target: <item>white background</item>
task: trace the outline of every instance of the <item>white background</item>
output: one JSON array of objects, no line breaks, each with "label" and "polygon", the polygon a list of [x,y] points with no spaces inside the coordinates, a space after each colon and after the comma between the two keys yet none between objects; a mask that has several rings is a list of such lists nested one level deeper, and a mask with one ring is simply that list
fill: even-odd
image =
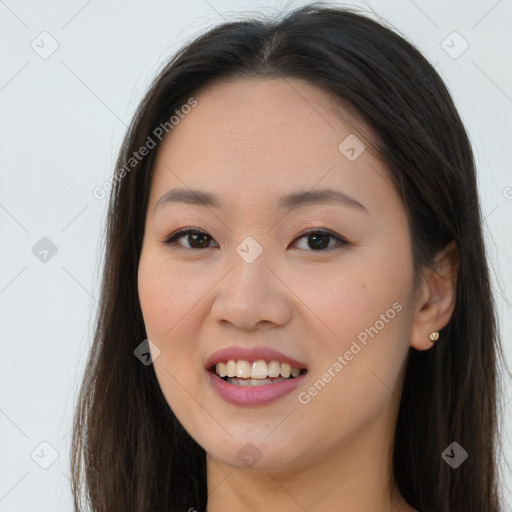
[{"label": "white background", "polygon": [[[94,199],[91,191],[111,176],[123,133],[148,84],[163,64],[183,43],[209,26],[231,19],[235,11],[272,13],[276,8],[300,6],[306,2],[237,1],[229,0],[35,2],[8,0],[0,3],[0,220],[1,230],[0,294],[1,328],[0,387],[0,512],[72,511],[68,460],[72,410],[90,340],[94,312],[97,305],[101,257],[99,252],[107,201]],[[512,193],[511,153],[512,75],[510,67],[512,0],[445,1],[399,0],[351,3],[371,13],[371,8],[413,42],[439,71],[452,94],[470,136],[475,151],[479,185],[485,221],[485,235],[504,342],[510,366],[512,325],[510,311]],[[511,455],[512,407],[510,386],[503,393],[505,428],[504,494],[512,504]],[[455,30],[470,44],[456,60],[446,53],[441,43]],[[45,30],[58,42],[58,49],[45,60],[30,47]],[[58,252],[45,263],[36,258],[31,249],[43,237],[50,238]],[[49,443],[59,456],[47,470],[42,468],[30,457],[35,448],[41,462],[48,461],[52,450],[41,442]]]}]

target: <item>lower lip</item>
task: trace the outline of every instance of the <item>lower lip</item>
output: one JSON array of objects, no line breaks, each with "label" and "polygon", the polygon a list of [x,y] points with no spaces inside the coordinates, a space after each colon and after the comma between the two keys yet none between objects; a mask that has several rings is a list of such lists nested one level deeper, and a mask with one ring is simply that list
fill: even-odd
[{"label": "lower lip", "polygon": [[278,400],[293,391],[298,385],[302,383],[307,372],[304,373],[295,378],[259,386],[240,386],[231,384],[223,380],[214,373],[206,371],[210,383],[219,396],[229,403],[240,406],[253,406],[269,404]]}]

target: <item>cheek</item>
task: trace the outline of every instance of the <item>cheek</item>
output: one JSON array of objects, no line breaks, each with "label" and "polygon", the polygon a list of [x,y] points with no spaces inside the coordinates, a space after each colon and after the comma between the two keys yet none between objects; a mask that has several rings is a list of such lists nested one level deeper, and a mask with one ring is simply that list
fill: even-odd
[{"label": "cheek", "polygon": [[371,391],[374,384],[381,385],[376,375],[391,385],[398,375],[402,362],[408,351],[407,332],[409,325],[408,295],[412,281],[412,263],[408,260],[406,251],[388,249],[388,257],[381,256],[385,253],[380,246],[378,251],[368,250],[365,258],[344,259],[344,268],[337,272],[333,272],[334,278],[324,282],[323,293],[310,292],[307,296],[310,300],[304,300],[321,320],[309,353],[316,354],[319,365],[315,365],[315,370],[319,373],[332,366],[341,355],[345,359],[344,368],[337,375],[345,375],[336,379],[339,385],[350,389],[356,386],[363,390],[362,396]]},{"label": "cheek", "polygon": [[351,267],[349,271],[345,270],[336,274],[324,282],[322,288],[318,288],[320,281],[316,281],[316,287],[311,283],[303,288],[304,293],[301,297],[310,310],[315,313],[314,323],[318,323],[320,330],[325,334],[319,339],[332,340],[327,344],[326,351],[335,347],[342,348],[346,343],[355,338],[367,328],[378,322],[382,314],[392,319],[386,325],[386,329],[399,316],[397,312],[398,306],[393,309],[393,303],[402,303],[407,287],[403,277],[390,279],[384,269],[374,268],[368,271],[368,262],[361,262],[361,268]]},{"label": "cheek", "polygon": [[138,276],[138,293],[147,336],[158,348],[160,352],[154,359],[153,367],[164,397],[176,416],[182,420],[190,411],[190,391],[194,397],[197,393],[197,371],[203,371],[197,352],[197,327],[194,323],[194,314],[201,306],[200,299],[204,293],[200,287],[194,287],[189,278],[184,278],[185,273],[170,268],[155,256],[147,255],[141,258]]},{"label": "cheek", "polygon": [[174,385],[171,375],[176,377],[179,382],[190,377],[190,366],[197,364],[195,356],[197,352],[196,341],[198,337],[194,335],[196,328],[193,323],[195,317],[194,313],[200,308],[201,289],[193,286],[193,282],[189,278],[185,277],[185,273],[168,267],[168,264],[156,255],[149,254],[141,258],[138,277],[138,290],[141,309],[147,336],[160,350],[159,356],[155,359],[154,366],[158,376],[166,383],[164,387]]},{"label": "cheek", "polygon": [[165,260],[155,255],[150,254],[143,256],[139,265],[138,280],[138,291],[141,308],[147,333],[149,338],[153,337],[160,344],[166,345],[166,340],[176,339],[175,333],[182,319],[198,305],[201,298],[201,289],[191,277],[179,269],[169,266]]},{"label": "cheek", "polygon": [[315,441],[317,445],[329,445],[327,433],[335,438],[341,431],[348,437],[357,435],[360,430],[374,421],[386,410],[395,395],[402,365],[408,349],[404,333],[407,321],[404,295],[398,282],[391,283],[383,290],[380,283],[374,283],[375,289],[369,285],[367,272],[353,273],[333,283],[312,309],[319,312],[323,322],[329,327],[329,331],[322,325],[314,335],[308,351],[315,356],[308,388],[302,389],[312,402],[299,409],[304,421],[313,429],[326,433],[326,437]]}]

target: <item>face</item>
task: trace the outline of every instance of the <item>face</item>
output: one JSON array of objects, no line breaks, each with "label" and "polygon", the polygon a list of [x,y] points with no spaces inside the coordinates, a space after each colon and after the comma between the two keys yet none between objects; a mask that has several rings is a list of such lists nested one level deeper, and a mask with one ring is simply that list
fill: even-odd
[{"label": "face", "polygon": [[[346,448],[372,431],[374,440],[392,428],[409,341],[411,325],[413,268],[407,216],[380,160],[371,153],[371,133],[315,86],[296,79],[247,79],[218,83],[197,95],[197,105],[175,125],[159,149],[150,193],[138,279],[139,297],[148,338],[153,344],[154,369],[166,400],[182,425],[214,460],[239,468],[250,465],[251,456],[262,469],[301,467]],[[172,189],[205,191],[215,197],[216,203],[159,199]],[[330,201],[282,202],[289,195],[331,190]],[[285,362],[293,360],[303,370],[296,378],[272,378],[261,386],[261,378],[273,370],[288,374]],[[232,380],[221,379],[209,371],[210,362],[235,360],[218,371],[236,371]],[[249,386],[247,370],[254,370],[255,381]],[[193,227],[199,234],[181,232]],[[212,359],[217,350],[229,351]]]}]

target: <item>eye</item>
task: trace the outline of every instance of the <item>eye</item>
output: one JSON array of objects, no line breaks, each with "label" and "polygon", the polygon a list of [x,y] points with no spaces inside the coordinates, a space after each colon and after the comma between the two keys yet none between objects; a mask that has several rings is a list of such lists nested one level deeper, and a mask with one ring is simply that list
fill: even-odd
[{"label": "eye", "polygon": [[[327,249],[332,249],[337,243],[340,248],[349,244],[350,243],[338,235],[337,235],[329,231],[318,229],[311,229],[301,234],[297,239],[306,238],[307,240],[308,247],[312,247],[314,251],[321,251]],[[337,242],[334,245],[329,246],[329,238]]]},{"label": "eye", "polygon": [[[208,242],[214,240],[204,231],[194,228],[185,228],[173,234],[162,242],[169,247],[177,244],[187,249],[203,249],[211,247]],[[335,248],[329,245],[329,238],[334,240],[340,248],[350,243],[338,235],[328,231],[314,228],[303,233],[296,240],[304,238],[308,239],[308,246],[316,252]],[[178,244],[178,240],[187,237],[190,246],[185,246]]]},{"label": "eye", "polygon": [[213,240],[207,233],[203,231],[196,228],[187,228],[178,231],[163,241],[164,244],[169,246],[176,245],[178,240],[182,238],[188,237],[187,240],[192,242],[191,243],[190,247],[184,246],[184,248],[191,249],[197,248],[201,249],[208,248],[208,244],[205,245],[205,240]]}]

